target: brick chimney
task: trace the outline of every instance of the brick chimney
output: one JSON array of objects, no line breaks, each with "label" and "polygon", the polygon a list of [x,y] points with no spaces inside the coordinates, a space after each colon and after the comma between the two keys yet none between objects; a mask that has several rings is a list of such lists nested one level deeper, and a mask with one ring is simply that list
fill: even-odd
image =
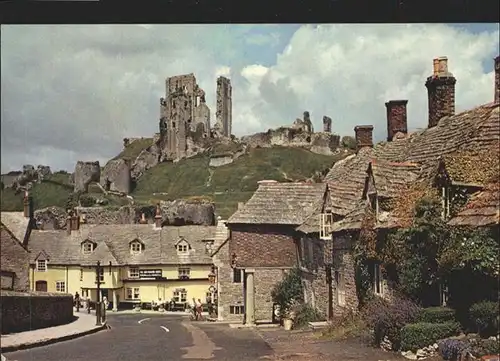
[{"label": "brick chimney", "polygon": [[357,149],[358,150],[364,147],[373,147],[373,126],[371,125],[359,125],[354,128],[355,133],[355,137]]},{"label": "brick chimney", "polygon": [[441,57],[433,60],[433,75],[427,78],[425,85],[428,91],[428,128],[436,126],[441,118],[445,116],[455,115],[455,88],[456,80],[452,73],[448,72],[448,61],[447,57]]},{"label": "brick chimney", "polygon": [[161,208],[159,203],[158,203],[156,208],[155,221],[155,227],[157,228],[161,228],[162,226],[162,221]]},{"label": "brick chimney", "polygon": [[323,132],[330,133],[331,133],[332,124],[332,120],[331,118],[327,116],[323,116]]},{"label": "brick chimney", "polygon": [[496,103],[500,103],[500,56],[498,56],[494,59],[495,79],[494,99],[495,104]]},{"label": "brick chimney", "polygon": [[386,108],[387,112],[387,141],[392,141],[395,134],[399,132],[406,134],[407,132],[407,106],[408,100],[392,100],[385,103]]}]

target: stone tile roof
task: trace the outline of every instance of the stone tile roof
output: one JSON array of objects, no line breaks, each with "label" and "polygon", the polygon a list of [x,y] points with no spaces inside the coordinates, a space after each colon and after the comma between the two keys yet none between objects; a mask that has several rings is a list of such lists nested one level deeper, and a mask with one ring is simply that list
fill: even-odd
[{"label": "stone tile roof", "polygon": [[484,190],[479,192],[472,196],[465,209],[461,211],[453,218],[449,222],[450,225],[461,226],[472,226],[476,227],[481,226],[488,226],[500,223],[500,179],[499,182],[487,185]]},{"label": "stone tile roof", "polygon": [[320,223],[320,218],[321,216],[319,210],[318,210],[308,217],[306,219],[300,226],[295,229],[298,231],[307,234],[320,232],[319,231]]},{"label": "stone tile roof", "polygon": [[[383,142],[376,145],[372,148],[362,148],[358,153],[336,163],[325,177],[327,183],[330,190],[333,213],[340,216],[346,216],[360,206],[359,200],[361,199],[365,185],[367,163],[375,159],[375,164],[384,162],[392,162],[407,163],[410,169],[400,171],[394,168],[398,174],[382,193],[389,195],[394,189],[393,185],[398,183],[397,179],[404,180],[408,170],[413,179],[417,168],[420,167],[420,178],[424,174],[430,174],[429,169],[435,167],[439,157],[456,152],[457,150],[484,149],[493,145],[499,141],[500,135],[499,104],[490,103],[452,116],[442,118],[437,126],[407,135],[407,137],[389,142]],[[383,175],[383,165],[379,170],[379,179],[392,177]]]},{"label": "stone tile roof", "polygon": [[369,166],[372,170],[375,186],[378,196],[386,198],[392,198],[404,186],[409,183],[416,181],[421,170],[421,168],[417,163],[403,162],[388,162],[388,161],[372,159]]},{"label": "stone tile roof", "polygon": [[24,239],[29,223],[29,218],[25,217],[23,212],[0,212],[0,220],[3,225],[16,237],[16,239],[22,243]]},{"label": "stone tile roof", "polygon": [[323,183],[276,183],[261,183],[253,195],[242,208],[236,211],[228,220],[227,224],[265,224],[288,225],[299,225],[322,204],[327,185]]},{"label": "stone tile roof", "polygon": [[[73,231],[70,237],[65,231],[33,231],[29,243],[29,247],[31,251],[31,262],[33,263],[41,252],[45,252],[51,263],[66,265],[85,265],[96,264],[98,260],[105,266],[110,263],[117,265],[190,264],[212,264],[211,258],[205,249],[205,240],[215,240],[216,226],[197,226],[167,227],[156,229],[151,225],[130,224],[128,225],[100,225],[90,226],[82,225],[79,231]],[[178,254],[175,245],[182,238],[190,244],[190,251],[185,255]],[[94,242],[97,246],[91,255],[84,255],[80,244],[87,240]],[[130,243],[135,240],[139,240],[145,246],[142,253],[135,255],[130,252]]]},{"label": "stone tile roof", "polygon": [[333,224],[332,228],[332,232],[338,232],[358,229],[361,228],[362,223],[368,208],[368,203],[366,199],[361,199],[356,202],[353,210],[349,213],[341,220]]}]

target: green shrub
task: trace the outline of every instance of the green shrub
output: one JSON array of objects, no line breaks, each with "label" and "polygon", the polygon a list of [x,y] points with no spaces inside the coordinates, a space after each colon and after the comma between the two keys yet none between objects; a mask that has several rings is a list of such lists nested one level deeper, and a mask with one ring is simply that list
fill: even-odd
[{"label": "green shrub", "polygon": [[480,339],[476,344],[472,345],[472,352],[473,356],[479,358],[483,356],[490,355],[496,355],[500,354],[500,344],[498,340],[488,339]]},{"label": "green shrub", "polygon": [[82,207],[89,207],[93,206],[96,202],[95,198],[91,196],[86,194],[82,194],[79,198],[79,201]]},{"label": "green shrub", "polygon": [[495,335],[499,333],[498,321],[499,317],[499,306],[498,302],[482,301],[475,304],[470,308],[469,312],[471,320],[477,329],[477,332],[483,336],[488,336]]},{"label": "green shrub", "polygon": [[320,311],[313,307],[309,304],[302,304],[297,308],[296,313],[294,324],[295,328],[300,328],[308,325],[309,322],[313,322],[324,321],[325,319],[324,315]]},{"label": "green shrub", "polygon": [[400,333],[401,341],[401,350],[409,350],[416,351],[416,350],[433,344],[439,340],[448,337],[456,335],[460,332],[460,324],[456,322],[436,323],[421,322],[417,323],[409,324],[402,328]]},{"label": "green shrub", "polygon": [[453,321],[455,321],[455,312],[453,309],[446,307],[431,307],[422,309],[417,318],[417,322],[438,323],[443,323]]},{"label": "green shrub", "polygon": [[279,305],[280,312],[280,316],[284,317],[288,316],[292,306],[303,301],[303,290],[302,281],[299,269],[295,268],[286,274],[284,278],[273,287],[271,294],[273,302]]}]

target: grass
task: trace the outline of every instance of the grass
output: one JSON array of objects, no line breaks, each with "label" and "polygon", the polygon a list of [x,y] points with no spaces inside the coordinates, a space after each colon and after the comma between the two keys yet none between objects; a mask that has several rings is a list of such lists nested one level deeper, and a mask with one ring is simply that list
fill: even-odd
[{"label": "grass", "polygon": [[[316,172],[330,168],[334,162],[345,157],[348,153],[335,156],[320,155],[301,148],[274,147],[253,149],[230,164],[215,168],[209,166],[209,155],[203,154],[174,163],[162,163],[150,169],[140,178],[131,194],[138,205],[150,205],[162,200],[172,200],[181,198],[200,197],[210,198],[215,202],[217,214],[224,218],[229,217],[237,208],[238,202],[246,202],[257,188],[257,182],[264,179],[273,179],[279,181],[293,180],[297,181],[309,178]],[[65,207],[68,197],[72,190],[67,174],[54,174],[41,184],[35,184],[32,191],[36,209],[51,206]],[[1,207],[5,211],[23,211],[22,195],[15,195],[11,189],[4,189],[2,193]],[[134,142],[115,158],[128,157],[138,153],[151,144],[150,138]],[[128,204],[126,199],[110,195],[104,196],[98,187],[90,185],[89,194],[101,198],[108,198],[110,207]],[[223,151],[222,147],[216,151]],[[229,143],[228,147],[235,146]]]},{"label": "grass", "polygon": [[340,340],[344,340],[350,338],[356,338],[366,336],[369,330],[365,322],[359,314],[346,313],[345,315],[340,316],[336,319],[332,321],[328,328],[319,333],[318,337],[322,339]]},{"label": "grass", "polygon": [[119,158],[125,159],[127,158],[132,159],[136,159],[142,151],[152,145],[153,141],[153,138],[143,138],[141,139],[135,140],[113,159],[121,159]]}]

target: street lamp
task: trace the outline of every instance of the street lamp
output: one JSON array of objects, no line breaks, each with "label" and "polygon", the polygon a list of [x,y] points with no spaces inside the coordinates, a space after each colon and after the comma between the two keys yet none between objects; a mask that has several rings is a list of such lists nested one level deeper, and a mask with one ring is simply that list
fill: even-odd
[{"label": "street lamp", "polygon": [[101,320],[100,290],[101,281],[100,278],[102,268],[100,262],[101,261],[97,261],[96,272],[97,293],[96,312],[96,326],[100,326],[102,325]]}]

